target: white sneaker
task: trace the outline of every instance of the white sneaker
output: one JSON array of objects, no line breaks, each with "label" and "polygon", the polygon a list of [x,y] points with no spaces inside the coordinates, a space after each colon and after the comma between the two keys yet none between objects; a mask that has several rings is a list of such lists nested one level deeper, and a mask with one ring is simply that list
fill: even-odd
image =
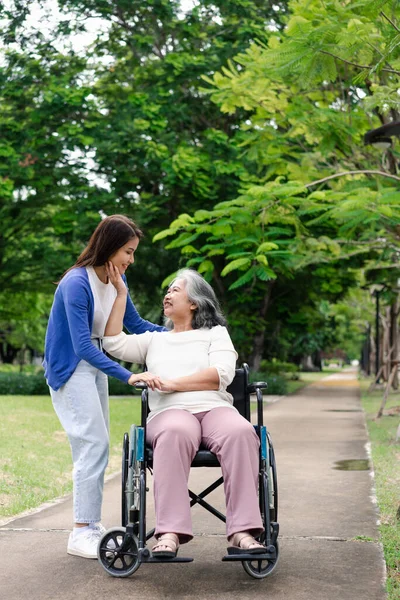
[{"label": "white sneaker", "polygon": [[[99,536],[99,540],[101,539],[104,534],[107,530],[100,522],[96,523],[90,523],[89,526],[92,529],[97,532]],[[109,539],[107,543],[107,548],[114,550],[116,547],[115,543],[113,539]]]},{"label": "white sneaker", "polygon": [[68,554],[91,559],[97,559],[97,549],[101,535],[96,529],[90,527],[83,532],[75,533],[75,531],[70,532],[67,549]]},{"label": "white sneaker", "polygon": [[92,529],[98,532],[101,536],[106,532],[106,528],[99,522],[97,523],[90,523],[89,526]]}]

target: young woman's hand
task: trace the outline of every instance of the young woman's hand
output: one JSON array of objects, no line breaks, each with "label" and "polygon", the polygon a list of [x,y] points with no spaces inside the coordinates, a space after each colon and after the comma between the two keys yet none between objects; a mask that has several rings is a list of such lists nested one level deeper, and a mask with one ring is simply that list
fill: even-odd
[{"label": "young woman's hand", "polygon": [[138,374],[132,374],[127,383],[134,386],[137,382],[142,382],[149,386],[153,390],[157,389],[161,391],[161,381],[158,376],[146,371],[142,373]]},{"label": "young woman's hand", "polygon": [[127,296],[127,288],[121,276],[117,267],[110,261],[108,261],[105,266],[107,275],[110,281],[115,288],[119,296]]}]

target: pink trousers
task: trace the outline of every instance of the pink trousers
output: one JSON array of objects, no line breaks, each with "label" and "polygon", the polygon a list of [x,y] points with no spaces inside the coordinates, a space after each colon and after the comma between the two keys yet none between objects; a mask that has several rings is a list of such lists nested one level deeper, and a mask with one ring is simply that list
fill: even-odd
[{"label": "pink trousers", "polygon": [[226,511],[226,530],[227,536],[243,531],[250,531],[254,536],[263,531],[258,499],[259,445],[259,440],[252,425],[235,410],[222,407],[205,412],[193,414],[181,409],[166,410],[152,418],[147,425],[147,441],[153,445],[153,468],[156,521],[156,537],[164,533],[177,533],[182,544],[193,538],[190,510],[190,500],[187,487],[191,463],[201,443],[216,455],[220,463],[224,480]]}]

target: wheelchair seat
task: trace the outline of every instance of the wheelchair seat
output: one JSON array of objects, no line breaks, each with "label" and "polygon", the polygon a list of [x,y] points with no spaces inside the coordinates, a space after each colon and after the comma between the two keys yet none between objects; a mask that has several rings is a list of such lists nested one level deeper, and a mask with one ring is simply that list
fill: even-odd
[{"label": "wheelchair seat", "polygon": [[[211,452],[201,444],[199,449],[196,454],[190,467],[219,467],[220,464],[215,454]],[[148,444],[146,444],[147,464],[152,469],[153,461],[153,451],[152,447]]]}]

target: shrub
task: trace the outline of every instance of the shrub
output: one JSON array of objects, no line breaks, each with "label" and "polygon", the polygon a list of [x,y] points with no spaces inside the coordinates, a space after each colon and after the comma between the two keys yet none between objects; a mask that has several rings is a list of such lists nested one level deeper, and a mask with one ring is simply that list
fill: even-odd
[{"label": "shrub", "polygon": [[0,372],[0,395],[49,395],[49,390],[46,381],[43,375],[43,373],[34,375],[35,374],[29,374],[10,372],[6,373]]},{"label": "shrub", "polygon": [[266,381],[268,385],[268,389],[263,390],[263,394],[272,395],[286,395],[288,390],[287,382],[286,378],[281,375],[277,374],[269,374],[260,370],[259,372],[254,372],[250,374],[250,378],[251,382]]},{"label": "shrub", "polygon": [[284,374],[289,375],[291,379],[299,378],[298,371],[299,373],[299,368],[296,364],[288,362],[280,361],[276,359],[271,360],[273,361],[262,360],[260,364],[260,370],[271,375],[272,374]]},{"label": "shrub", "polygon": [[[11,372],[0,372],[0,395],[49,395],[49,389],[42,371],[40,374],[31,374]],[[121,395],[125,396],[135,394],[140,394],[140,391],[114,378],[109,378],[109,395]]]},{"label": "shrub", "polygon": [[111,377],[109,379],[109,395],[117,395],[126,396],[134,394],[139,396],[141,392],[135,388],[115,378]]}]

